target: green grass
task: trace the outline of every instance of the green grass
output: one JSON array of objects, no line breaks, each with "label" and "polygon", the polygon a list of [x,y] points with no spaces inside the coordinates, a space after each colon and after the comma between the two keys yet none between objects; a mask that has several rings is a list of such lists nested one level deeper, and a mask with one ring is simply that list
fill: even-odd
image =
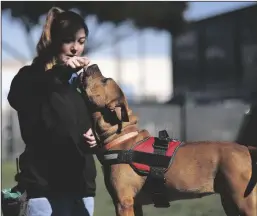
[{"label": "green grass", "polygon": [[1,184],[2,188],[6,188],[11,187],[15,184],[14,177],[14,176],[16,173],[16,168],[15,163],[11,163],[10,162],[6,163],[2,163],[2,180]]},{"label": "green grass", "polygon": [[[158,215],[167,216],[175,215],[178,216],[226,216],[221,206],[220,200],[219,196],[213,195],[211,196],[199,199],[190,200],[182,201],[176,201],[171,203],[171,207],[167,209],[158,209],[153,207],[153,205],[146,206],[143,208],[144,212],[144,216]],[[97,188],[96,197],[95,212],[95,216],[111,216],[115,215],[115,213],[113,205],[109,195],[104,185],[102,171],[100,165],[97,160],[97,168],[98,172],[97,179]],[[14,185],[14,176],[16,172],[15,163],[3,163],[2,166],[2,188],[10,187]]]}]

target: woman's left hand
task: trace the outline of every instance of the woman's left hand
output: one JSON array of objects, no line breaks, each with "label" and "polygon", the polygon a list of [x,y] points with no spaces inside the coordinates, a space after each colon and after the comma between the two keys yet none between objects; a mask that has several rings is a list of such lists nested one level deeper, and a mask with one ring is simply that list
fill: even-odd
[{"label": "woman's left hand", "polygon": [[85,138],[86,143],[89,144],[89,147],[92,148],[96,146],[97,145],[96,140],[94,136],[91,128],[84,134],[83,135]]},{"label": "woman's left hand", "polygon": [[70,67],[74,69],[79,68],[83,68],[87,66],[88,64],[89,66],[90,60],[86,57],[82,57],[74,56],[69,58],[65,61],[65,65]]}]

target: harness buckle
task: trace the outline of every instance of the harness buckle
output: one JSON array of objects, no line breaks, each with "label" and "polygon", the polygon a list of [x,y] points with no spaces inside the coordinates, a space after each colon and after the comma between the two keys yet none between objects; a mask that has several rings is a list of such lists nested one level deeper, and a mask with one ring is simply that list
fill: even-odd
[{"label": "harness buckle", "polygon": [[154,144],[153,145],[154,148],[161,150],[167,150],[169,145],[169,144],[170,143],[165,140],[155,140]]},{"label": "harness buckle", "polygon": [[167,131],[166,130],[162,130],[160,131],[159,132],[159,138],[162,140],[166,140],[167,138],[170,139]]},{"label": "harness buckle", "polygon": [[169,146],[169,143],[171,140],[166,130],[163,130],[159,131],[159,136],[155,141],[153,145],[154,148],[156,153],[158,154],[165,155],[167,150]]}]

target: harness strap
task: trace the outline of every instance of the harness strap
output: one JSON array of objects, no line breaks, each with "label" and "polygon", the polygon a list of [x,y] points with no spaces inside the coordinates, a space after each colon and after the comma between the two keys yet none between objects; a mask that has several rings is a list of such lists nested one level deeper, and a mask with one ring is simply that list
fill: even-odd
[{"label": "harness strap", "polygon": [[110,165],[112,164],[123,163],[130,164],[133,162],[137,163],[146,164],[152,167],[160,167],[166,169],[168,168],[170,160],[170,157],[162,155],[158,155],[150,153],[142,152],[131,150],[112,150],[104,153],[104,159],[106,163]]},{"label": "harness strap", "polygon": [[[169,161],[167,166],[167,163],[165,167],[163,167],[151,166],[148,180],[150,184],[154,186],[153,189],[153,198],[154,206],[157,207],[168,207],[170,206],[166,187],[166,180],[164,176],[166,169],[169,165]],[[162,130],[164,131],[159,131],[159,139],[155,138],[155,141],[153,146],[154,150],[154,154],[158,154],[160,156],[165,156],[169,145],[170,139],[166,130]]]}]

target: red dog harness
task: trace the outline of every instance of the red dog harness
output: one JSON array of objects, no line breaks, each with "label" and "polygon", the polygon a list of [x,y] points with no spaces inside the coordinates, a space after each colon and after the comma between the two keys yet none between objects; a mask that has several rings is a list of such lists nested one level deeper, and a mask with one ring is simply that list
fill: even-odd
[{"label": "red dog harness", "polygon": [[[149,137],[137,143],[129,150],[112,150],[105,152],[104,157],[106,164],[118,164],[125,163],[130,164],[133,169],[139,174],[143,175],[147,175],[151,172],[151,167],[158,167],[164,169],[164,173],[169,168],[172,163],[174,157],[182,142],[175,140],[163,141],[158,138],[154,137]],[[156,152],[156,147],[153,145],[158,142],[164,142],[161,144],[166,144],[166,148],[160,145],[159,152]],[[163,150],[163,154],[160,154],[161,150]]]},{"label": "red dog harness", "polygon": [[130,165],[139,175],[148,176],[147,181],[150,182],[153,187],[157,190],[153,192],[153,200],[156,207],[168,207],[169,205],[168,198],[166,192],[165,186],[166,180],[164,174],[171,165],[176,154],[179,148],[183,143],[177,140],[170,139],[166,131],[159,131],[159,137],[149,137],[137,143],[128,150],[109,150],[104,153],[104,165],[120,164],[124,163]]},{"label": "red dog harness", "polygon": [[[141,143],[139,143],[135,146],[132,149],[132,150],[142,152],[149,153],[154,155],[154,142],[156,142],[156,138],[154,137],[149,137],[148,139]],[[175,152],[175,151],[181,143],[180,141],[174,140],[170,140],[172,141],[168,142],[168,146],[166,152],[165,151],[165,156],[169,158],[168,161],[169,159],[168,167],[165,167],[165,172],[167,169],[171,165],[170,161],[171,162],[172,157]],[[142,163],[132,162],[131,166],[138,172],[142,172],[149,173],[150,171],[150,166],[147,164]]]}]

